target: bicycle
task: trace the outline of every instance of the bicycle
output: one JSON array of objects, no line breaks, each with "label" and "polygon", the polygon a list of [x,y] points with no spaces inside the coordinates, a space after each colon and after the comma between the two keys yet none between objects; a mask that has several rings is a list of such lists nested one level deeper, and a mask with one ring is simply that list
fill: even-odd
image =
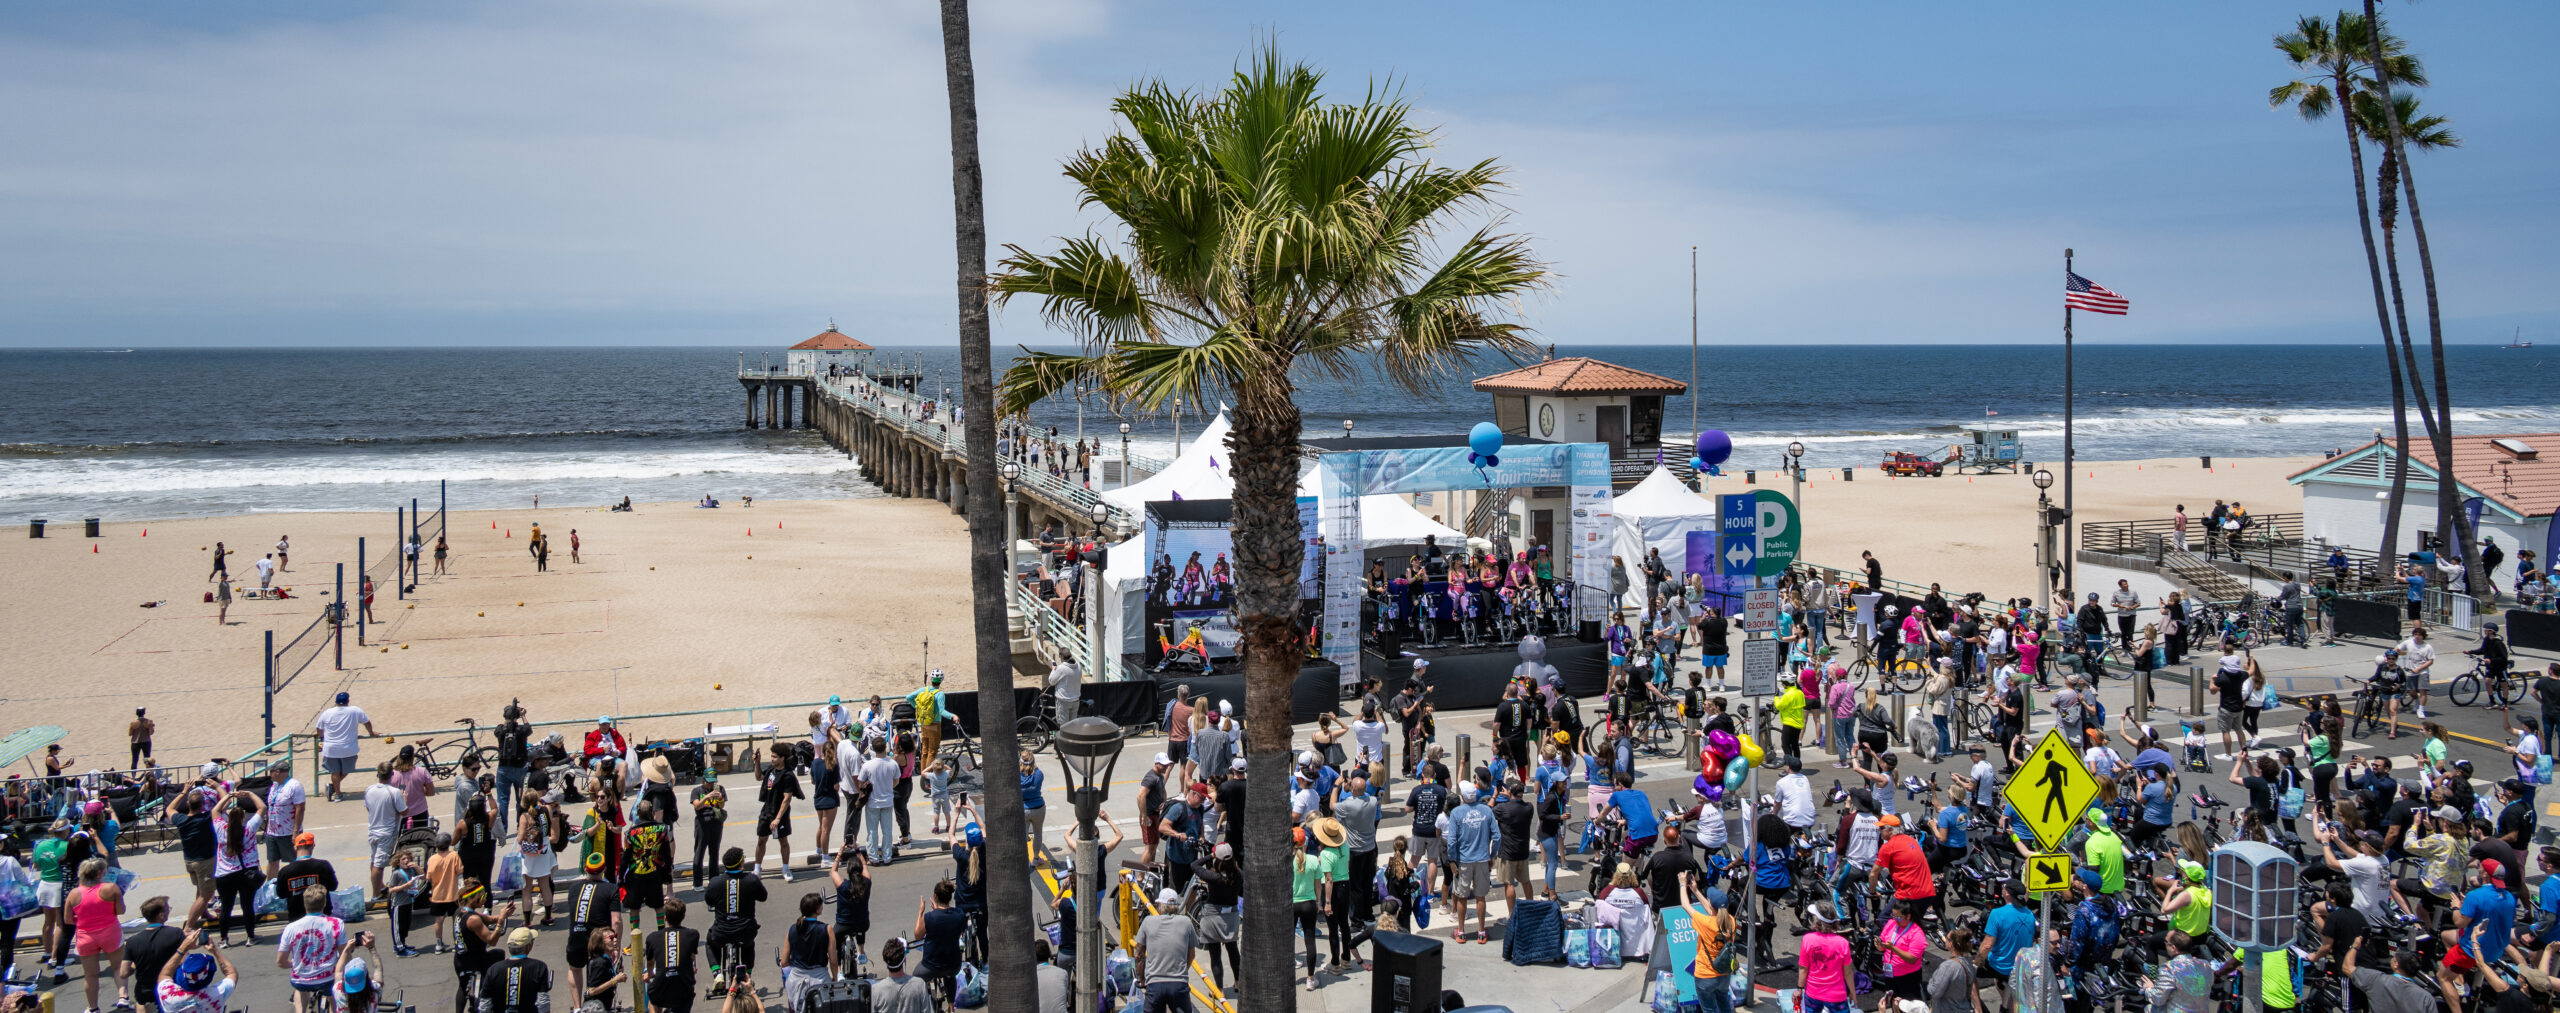
[{"label": "bicycle", "polygon": [[481,746],[476,740],[477,724],[476,719],[466,717],[457,719],[453,722],[464,730],[465,739],[458,743],[447,739],[440,747],[431,739],[419,739],[414,742],[417,757],[435,778],[452,778],[462,767],[464,758],[476,756],[482,769],[494,769],[497,751],[495,745]]},{"label": "bicycle", "polygon": [[2448,688],[2449,698],[2458,706],[2472,706],[2486,692],[2496,709],[2509,709],[2522,700],[2526,693],[2526,685],[2510,671],[2491,672],[2486,658],[2475,659],[2473,669],[2454,678]]},{"label": "bicycle", "polygon": [[[1930,674],[1926,663],[1918,659],[1897,657],[1892,668],[1877,684],[1881,688],[1904,693],[1917,693],[1924,687]],[[1850,665],[1849,670],[1853,683],[1863,685],[1878,667],[1867,658],[1861,658]]]},{"label": "bicycle", "polygon": [[1018,717],[1016,724],[1016,733],[1023,749],[1036,753],[1045,751],[1061,727],[1056,718],[1056,705],[1054,696],[1045,692],[1036,697],[1030,712]]},{"label": "bicycle", "polygon": [[2407,709],[2415,706],[2415,693],[2406,678],[2399,679],[2388,685],[2379,685],[2368,677],[2355,694],[2356,704],[2347,735],[2357,738],[2376,731],[2396,731],[2386,705],[2395,698]]}]

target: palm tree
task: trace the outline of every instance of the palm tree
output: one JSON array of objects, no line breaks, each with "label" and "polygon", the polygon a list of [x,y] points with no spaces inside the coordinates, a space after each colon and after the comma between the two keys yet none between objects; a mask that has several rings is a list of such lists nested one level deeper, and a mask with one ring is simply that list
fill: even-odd
[{"label": "palm tree", "polygon": [[[2270,106],[2292,105],[2304,120],[2317,122],[2341,104],[2374,90],[2372,55],[2375,51],[2371,20],[2341,11],[2332,23],[2311,15],[2299,18],[2294,32],[2276,37],[2275,46],[2294,68],[2305,75],[2269,90]],[[2340,115],[2348,143],[2359,225],[2363,240],[2377,318],[2390,377],[2396,433],[2401,449],[2409,445],[2407,384],[2417,382],[2413,368],[2404,381],[2400,357],[2394,354],[2394,337],[2382,266],[2375,243],[2359,125],[2354,114]],[[2396,458],[2380,552],[2385,561],[2398,558],[2397,540],[2408,471]],[[2402,52],[2399,40],[2385,36],[2380,47],[2397,79],[2423,85],[2425,78],[2418,61]]]},{"label": "palm tree", "polygon": [[[2439,423],[2416,362],[2397,256],[2396,235],[2399,202],[2400,158],[2388,149],[2389,126],[2378,94],[2369,92],[2356,96],[2354,117],[2358,130],[2384,151],[2375,179],[2380,193],[2378,211],[2383,239],[2383,251],[2397,338],[2397,363],[2406,370],[2414,385],[2413,398],[2431,446],[2438,433]],[[2428,149],[2459,146],[2460,142],[2440,116],[2420,116],[2416,96],[2403,92],[2393,96],[2391,106],[2403,128],[2404,147]],[[2443,501],[2451,487],[2439,482],[2439,538],[2445,537]]]},{"label": "palm tree", "polygon": [[[995,493],[998,462],[994,426],[991,341],[986,272],[986,238],[967,0],[941,0],[955,205],[956,273],[964,437],[968,466],[963,510],[971,533],[969,560],[972,587],[978,720],[983,753],[997,773],[983,778],[983,864],[988,924],[1016,933],[1010,941],[991,930],[987,969],[992,981],[1022,983],[1034,980],[1031,950],[1020,934],[1034,924],[1028,852],[1012,843],[1024,841],[1028,829],[1017,777],[1005,776],[1018,749],[1015,727],[1012,656],[1006,613],[1010,576],[1004,572],[1002,500]],[[1032,1013],[1038,1002],[1034,989],[989,989],[988,1008],[1003,1013]]]},{"label": "palm tree", "polygon": [[[1298,576],[1305,548],[1294,502],[1302,421],[1293,395],[1301,378],[1345,381],[1366,374],[1417,393],[1479,353],[1528,354],[1526,330],[1498,317],[1547,278],[1522,237],[1498,232],[1502,169],[1488,160],[1457,169],[1425,161],[1432,134],[1412,123],[1408,104],[1373,87],[1355,103],[1327,104],[1319,93],[1320,73],[1265,46],[1217,94],[1196,94],[1151,81],[1114,102],[1123,131],[1065,163],[1085,205],[1105,212],[1114,234],[1070,238],[1045,256],[1011,246],[994,282],[999,301],[1035,297],[1047,323],[1078,335],[1079,354],[1025,353],[1004,375],[1001,408],[1017,412],[1080,381],[1128,407],[1149,411],[1175,398],[1233,397],[1230,466],[1246,693],[1248,779],[1275,788],[1288,776],[1292,685],[1304,658]],[[1282,790],[1250,792],[1242,824],[1246,850],[1241,1009],[1276,1012],[1293,1008],[1287,804]]]},{"label": "palm tree", "polygon": [[[2466,515],[2458,507],[2459,496],[2454,479],[2449,387],[2444,362],[2441,306],[2432,257],[2418,201],[2414,174],[2405,154],[2412,137],[2395,101],[2375,103],[2386,127],[2385,149],[2396,158],[2401,195],[2406,199],[2412,233],[2417,244],[2425,292],[2433,369],[2435,412],[2430,432],[2438,471],[2438,536],[2457,552],[2474,592],[2488,588],[2494,595],[2494,580],[2483,571],[2478,544]],[[2396,96],[2394,68],[2386,62],[2376,68],[2377,94]],[[2378,15],[2376,0],[2364,0],[2365,18],[2377,27],[2377,33],[2387,35],[2387,28]]]}]

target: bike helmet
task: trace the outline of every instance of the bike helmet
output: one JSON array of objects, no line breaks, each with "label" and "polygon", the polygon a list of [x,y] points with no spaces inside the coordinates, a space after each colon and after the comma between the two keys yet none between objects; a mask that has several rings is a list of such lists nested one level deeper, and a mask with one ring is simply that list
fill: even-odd
[{"label": "bike helmet", "polygon": [[944,672],[940,669],[936,668],[929,671],[928,676],[928,681],[934,685],[938,685],[944,680]]}]

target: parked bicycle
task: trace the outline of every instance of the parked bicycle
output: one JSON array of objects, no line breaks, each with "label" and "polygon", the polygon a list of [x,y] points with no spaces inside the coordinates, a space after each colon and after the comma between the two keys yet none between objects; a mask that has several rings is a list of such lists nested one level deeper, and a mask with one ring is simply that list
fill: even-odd
[{"label": "parked bicycle", "polygon": [[464,757],[477,756],[482,770],[495,770],[497,749],[494,745],[483,746],[476,741],[477,721],[470,717],[456,718],[454,723],[463,729],[464,737],[459,741],[449,739],[438,745],[433,739],[421,738],[412,743],[418,758],[435,778],[450,779],[464,766]]}]

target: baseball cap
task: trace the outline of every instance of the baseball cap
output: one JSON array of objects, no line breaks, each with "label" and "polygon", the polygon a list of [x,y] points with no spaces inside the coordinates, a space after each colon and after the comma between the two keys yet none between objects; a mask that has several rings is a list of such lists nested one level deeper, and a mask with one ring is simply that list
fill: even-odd
[{"label": "baseball cap", "polygon": [[611,717],[600,715],[597,719],[598,725],[611,725],[613,722]]},{"label": "baseball cap", "polygon": [[1879,827],[1892,828],[1898,828],[1902,825],[1902,821],[1897,814],[1884,814],[1877,820]]},{"label": "baseball cap", "polygon": [[1246,758],[1240,756],[1235,758],[1231,762],[1231,771],[1237,773],[1244,773],[1247,769],[1247,762]]},{"label": "baseball cap", "polygon": [[350,993],[360,993],[366,990],[368,985],[368,972],[362,957],[349,960],[344,972],[344,990]]},{"label": "baseball cap", "polygon": [[2178,865],[2184,879],[2190,882],[2203,882],[2207,877],[2206,868],[2202,864],[2186,860],[2181,860]]},{"label": "baseball cap", "polygon": [[966,825],[964,829],[964,838],[972,847],[984,845],[984,833],[982,827],[977,823],[973,822]]},{"label": "baseball cap", "polygon": [[1171,888],[1164,888],[1159,891],[1156,899],[1157,905],[1161,908],[1168,908],[1178,903],[1180,899],[1179,893]]},{"label": "baseball cap", "polygon": [[534,929],[526,927],[518,927],[509,933],[506,938],[506,945],[508,949],[516,951],[528,950],[534,945],[538,934]]},{"label": "baseball cap", "polygon": [[2462,817],[2461,812],[2452,806],[2440,806],[2432,813],[2437,819],[2449,821],[2459,821]]},{"label": "baseball cap", "polygon": [[2082,868],[2077,871],[2077,878],[2084,884],[2094,891],[2103,891],[2104,878],[2096,869]]},{"label": "baseball cap", "polygon": [[1159,752],[1153,756],[1151,763],[1155,766],[1169,766],[1171,761],[1168,754],[1164,752]]},{"label": "baseball cap", "polygon": [[832,706],[841,705],[842,701],[840,695],[831,695],[828,700],[828,705]]},{"label": "baseball cap", "polygon": [[342,691],[335,694],[335,702],[339,705],[347,705],[350,701],[350,693]]},{"label": "baseball cap", "polygon": [[1226,860],[1233,857],[1233,848],[1231,844],[1226,842],[1222,842],[1213,847],[1213,858],[1220,860]]},{"label": "baseball cap", "polygon": [[1784,759],[1784,764],[1790,771],[1800,771],[1803,766],[1803,762],[1800,756],[1790,754]]},{"label": "baseball cap", "polygon": [[1297,759],[1297,763],[1302,766],[1312,766],[1319,762],[1319,755],[1311,750],[1299,752]]},{"label": "baseball cap", "polygon": [[306,831],[296,835],[292,844],[298,849],[316,847],[316,837],[313,833]]},{"label": "baseball cap", "polygon": [[2503,878],[2504,864],[2494,859],[2482,859],[2481,866],[2484,878],[2487,882],[2503,887],[2504,883]]},{"label": "baseball cap", "polygon": [[2111,818],[2103,808],[2094,807],[2088,811],[2089,818],[2093,825],[2100,828],[2108,828],[2111,823]]}]

